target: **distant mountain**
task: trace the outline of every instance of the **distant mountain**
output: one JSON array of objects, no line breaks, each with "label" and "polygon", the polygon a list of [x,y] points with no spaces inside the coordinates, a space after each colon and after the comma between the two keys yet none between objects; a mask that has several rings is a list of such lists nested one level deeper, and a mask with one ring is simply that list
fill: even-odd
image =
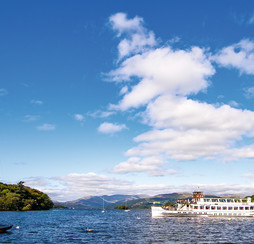
[{"label": "distant mountain", "polygon": [[63,202],[58,202],[56,203],[70,208],[79,209],[97,209],[102,208],[103,204],[103,198],[104,200],[104,207],[110,209],[118,208],[118,206],[127,204],[128,208],[150,208],[154,202],[158,203],[163,204],[167,202],[175,202],[179,199],[184,199],[191,198],[192,194],[178,193],[172,193],[170,194],[163,194],[157,195],[152,197],[147,195],[115,195],[107,196],[109,195],[97,196],[91,196],[78,199],[73,201]]},{"label": "distant mountain", "polygon": [[115,195],[107,196],[109,195],[105,195],[101,196],[91,196],[78,199],[73,201],[63,202],[57,202],[62,205],[70,208],[81,209],[96,209],[102,208],[103,204],[103,198],[104,200],[104,207],[107,208],[108,206],[129,201],[140,199],[148,196],[144,195]]},{"label": "distant mountain", "polygon": [[[143,195],[115,195],[107,196],[109,195],[97,196],[91,196],[78,199],[73,201],[63,202],[58,202],[56,203],[70,208],[79,209],[101,209],[103,205],[103,198],[104,200],[104,207],[108,209],[117,209],[121,205],[126,205],[130,208],[135,209],[146,208],[150,208],[154,203],[162,205],[168,202],[174,203],[178,200],[192,199],[192,194],[188,193],[171,193],[169,194],[161,194],[153,196]],[[219,198],[223,196],[209,195],[205,195],[206,198]],[[230,195],[231,198],[235,196]]]},{"label": "distant mountain", "polygon": [[[130,208],[135,209],[139,209],[150,208],[154,203],[162,205],[168,202],[175,202],[180,199],[186,199],[191,198],[192,194],[174,193],[170,193],[172,194],[162,194],[151,197],[152,196],[138,199],[131,200],[127,202],[127,206]],[[118,203],[107,207],[110,208],[117,208],[122,203]]]}]

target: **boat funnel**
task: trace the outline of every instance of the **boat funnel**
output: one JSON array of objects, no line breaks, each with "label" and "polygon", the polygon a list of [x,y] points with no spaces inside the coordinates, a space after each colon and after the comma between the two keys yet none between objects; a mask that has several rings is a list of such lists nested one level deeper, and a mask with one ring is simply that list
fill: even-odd
[{"label": "boat funnel", "polygon": [[203,192],[201,192],[195,191],[197,192],[193,192],[193,196],[192,199],[196,202],[204,202],[204,197]]}]

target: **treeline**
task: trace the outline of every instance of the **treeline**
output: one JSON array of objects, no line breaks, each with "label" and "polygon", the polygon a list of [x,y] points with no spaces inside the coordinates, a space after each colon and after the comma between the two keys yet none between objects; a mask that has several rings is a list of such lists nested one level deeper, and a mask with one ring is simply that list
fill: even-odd
[{"label": "treeline", "polygon": [[25,183],[21,181],[17,184],[5,184],[0,182],[0,211],[17,211],[40,210],[48,210],[52,208],[53,207],[53,203],[49,197],[45,194],[44,193],[37,190],[23,185]]}]

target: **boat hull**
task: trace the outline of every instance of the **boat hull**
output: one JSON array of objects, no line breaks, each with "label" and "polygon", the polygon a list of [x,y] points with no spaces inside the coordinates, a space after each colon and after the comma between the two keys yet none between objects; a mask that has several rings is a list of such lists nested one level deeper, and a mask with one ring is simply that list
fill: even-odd
[{"label": "boat hull", "polygon": [[13,225],[0,225],[0,233],[1,233],[5,232],[13,227]]},{"label": "boat hull", "polygon": [[161,207],[152,207],[152,217],[225,217],[229,218],[234,217],[254,217],[254,213],[253,211],[239,212],[234,212],[234,213],[227,211],[222,211],[218,212],[214,211],[207,212],[201,211],[190,211],[172,210],[168,210],[164,209]]}]

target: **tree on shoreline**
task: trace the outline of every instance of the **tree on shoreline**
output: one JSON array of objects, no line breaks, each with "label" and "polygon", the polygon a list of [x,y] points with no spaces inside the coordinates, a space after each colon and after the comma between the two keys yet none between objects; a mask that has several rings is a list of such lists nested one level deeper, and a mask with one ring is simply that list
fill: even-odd
[{"label": "tree on shoreline", "polygon": [[32,188],[25,186],[23,181],[21,181],[16,184],[8,184],[0,183],[0,211],[17,211],[40,210],[48,210],[52,208],[53,207],[53,203],[49,197],[44,193]]},{"label": "tree on shoreline", "polygon": [[128,207],[124,205],[120,205],[118,208],[118,210],[128,210],[129,208]]}]

